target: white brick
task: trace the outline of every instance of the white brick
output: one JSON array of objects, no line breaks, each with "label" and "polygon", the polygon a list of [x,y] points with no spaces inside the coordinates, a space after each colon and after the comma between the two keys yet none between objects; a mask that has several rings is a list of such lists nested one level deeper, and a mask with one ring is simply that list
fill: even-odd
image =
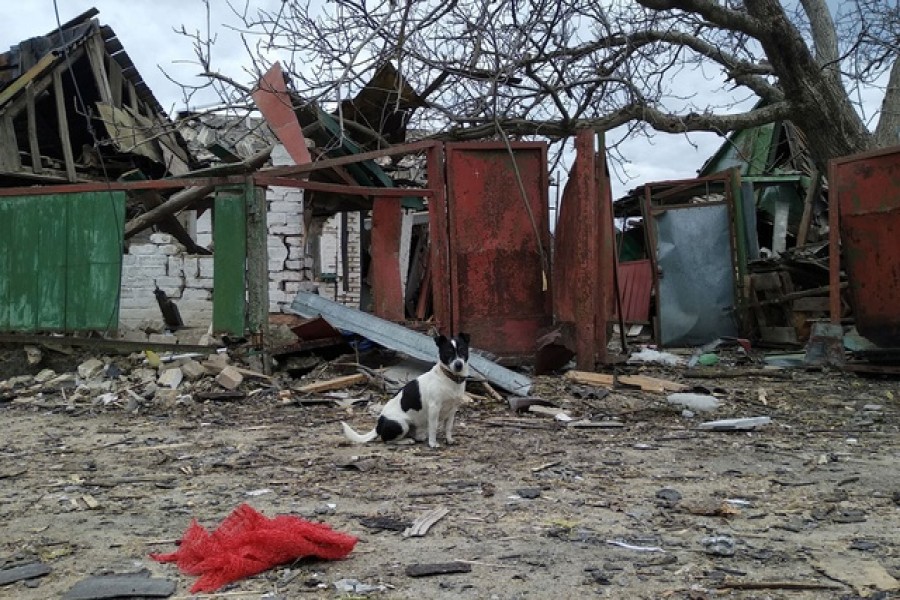
[{"label": "white brick", "polygon": [[128,253],[134,255],[151,255],[158,254],[158,247],[154,244],[132,244],[128,249]]},{"label": "white brick", "polygon": [[303,265],[303,260],[288,260],[284,262],[285,269],[298,272],[302,269]]},{"label": "white brick", "polygon": [[302,247],[303,245],[303,236],[284,236],[283,239],[285,244],[289,246],[293,246]]},{"label": "white brick", "polygon": [[159,246],[159,252],[164,255],[169,256],[177,255],[184,252],[185,247],[180,244],[167,244]]},{"label": "white brick", "polygon": [[164,274],[168,261],[168,257],[158,254],[152,255],[140,255],[136,256],[134,266],[135,268],[146,269],[148,268],[157,270],[160,274]]},{"label": "white brick", "polygon": [[184,286],[184,279],[179,276],[171,276],[165,275],[155,278],[155,286],[162,288],[171,288],[169,289],[177,288],[179,289]]},{"label": "white brick", "polygon": [[280,271],[278,272],[270,273],[269,278],[271,282],[275,282],[280,283],[286,281],[302,281],[303,277],[302,274],[296,271]]},{"label": "white brick", "polygon": [[[192,277],[196,278],[198,275],[198,258],[193,256],[184,256],[183,259],[182,270],[182,274],[187,277]],[[171,266],[171,259],[170,264]]]},{"label": "white brick", "polygon": [[208,257],[198,257],[198,266],[199,274],[201,278],[212,278],[214,271],[214,264],[213,257],[212,256]]},{"label": "white brick", "polygon": [[153,244],[162,245],[166,245],[175,243],[175,239],[172,235],[165,233],[154,233],[150,235],[150,240]]},{"label": "white brick", "polygon": [[212,233],[212,228],[211,211],[205,211],[196,221],[196,229],[198,234],[205,233]]},{"label": "white brick", "polygon": [[300,224],[294,225],[278,225],[270,227],[269,232],[273,234],[290,235],[292,234],[295,235],[300,231]]},{"label": "white brick", "polygon": [[210,301],[212,298],[212,294],[210,289],[185,288],[182,294],[182,300],[199,300]]},{"label": "white brick", "polygon": [[272,212],[270,211],[267,215],[267,226],[270,228],[275,225],[286,225],[288,221],[288,213],[282,212]]},{"label": "white brick", "polygon": [[167,274],[170,276],[181,277],[184,272],[184,261],[185,259],[183,255],[179,255],[175,256],[169,256],[167,266]]},{"label": "white brick", "polygon": [[269,212],[282,213],[299,214],[297,202],[283,201],[274,201],[270,203]]},{"label": "white brick", "polygon": [[205,289],[210,290],[214,288],[214,278],[186,278],[185,284],[187,288],[201,289]]}]

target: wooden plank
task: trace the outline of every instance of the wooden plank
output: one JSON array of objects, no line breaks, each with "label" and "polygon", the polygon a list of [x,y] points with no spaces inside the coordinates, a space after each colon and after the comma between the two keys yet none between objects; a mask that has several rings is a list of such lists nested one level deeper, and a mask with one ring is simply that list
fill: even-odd
[{"label": "wooden plank", "polygon": [[118,62],[110,56],[107,65],[109,77],[109,85],[111,93],[111,104],[117,107],[122,107],[123,93],[123,81],[124,81],[122,69]]},{"label": "wooden plank", "polygon": [[793,301],[792,310],[796,312],[829,312],[830,300],[828,296],[819,296],[815,297],[799,298]]},{"label": "wooden plank", "polygon": [[112,94],[108,77],[105,70],[104,61],[105,52],[102,43],[98,34],[95,34],[88,39],[86,44],[88,57],[96,86],[99,91],[102,102],[112,104]]},{"label": "wooden plank", "polygon": [[214,332],[240,336],[244,335],[246,322],[245,308],[246,274],[245,270],[247,237],[246,229],[247,223],[246,203],[242,191],[225,191],[216,194],[214,210],[214,227],[213,236],[215,249],[214,259],[213,320]]},{"label": "wooden plank", "polygon": [[36,174],[42,174],[43,170],[37,134],[37,130],[35,106],[35,97],[34,86],[29,83],[26,87],[26,100],[27,122],[28,138],[32,164],[32,172]]},{"label": "wooden plank", "polygon": [[9,171],[17,171],[21,169],[21,164],[18,152],[18,144],[11,116],[7,115],[0,119],[0,168]]},{"label": "wooden plank", "polygon": [[57,114],[57,118],[59,133],[68,180],[74,182],[77,178],[72,148],[69,133],[68,119],[62,81],[61,73],[58,69],[53,71],[53,83]]},{"label": "wooden plank", "polygon": [[618,377],[618,382],[625,385],[631,385],[638,386],[643,391],[661,392],[680,391],[687,389],[687,385],[663,379],[640,375],[627,375]]},{"label": "wooden plank", "polygon": [[613,387],[615,383],[615,376],[611,374],[599,373],[572,370],[564,373],[564,379],[570,380],[581,384],[608,387]]},{"label": "wooden plank", "polygon": [[300,393],[311,394],[340,389],[365,383],[368,381],[365,375],[360,373],[339,377],[325,381],[317,382],[300,387],[296,391]]},{"label": "wooden plank", "polygon": [[269,306],[268,247],[267,243],[268,235],[267,227],[265,189],[252,186],[252,179],[248,178],[248,182],[245,186],[245,200],[247,207],[246,245],[247,251],[247,276],[248,324],[251,334],[258,335],[262,348],[263,367],[267,375],[271,373],[271,363],[268,357],[269,324],[268,319]]}]

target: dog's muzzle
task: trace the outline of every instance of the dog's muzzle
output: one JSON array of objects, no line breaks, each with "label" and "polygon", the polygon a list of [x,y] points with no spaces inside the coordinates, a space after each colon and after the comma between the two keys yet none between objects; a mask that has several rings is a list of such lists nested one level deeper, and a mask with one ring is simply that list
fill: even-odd
[{"label": "dog's muzzle", "polygon": [[451,364],[452,368],[455,372],[460,372],[463,370],[464,364],[462,360],[457,359],[453,361],[452,366]]}]

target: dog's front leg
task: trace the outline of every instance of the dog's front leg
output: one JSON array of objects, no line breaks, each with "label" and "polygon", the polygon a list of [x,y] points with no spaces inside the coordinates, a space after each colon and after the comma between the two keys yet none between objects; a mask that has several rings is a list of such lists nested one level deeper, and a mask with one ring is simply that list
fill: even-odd
[{"label": "dog's front leg", "polygon": [[440,407],[432,403],[427,406],[427,425],[428,443],[431,448],[438,448],[441,446],[437,441],[437,434],[439,429],[440,413]]},{"label": "dog's front leg", "polygon": [[447,444],[454,444],[453,431],[455,416],[457,409],[453,407],[449,412],[446,419],[445,428],[445,436]]}]

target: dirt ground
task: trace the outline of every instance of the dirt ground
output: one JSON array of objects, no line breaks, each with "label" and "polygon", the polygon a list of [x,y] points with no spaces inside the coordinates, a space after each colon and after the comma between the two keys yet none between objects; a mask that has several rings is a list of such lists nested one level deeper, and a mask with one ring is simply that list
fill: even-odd
[{"label": "dirt ground", "polygon": [[[771,377],[740,375],[740,366],[728,377],[687,379],[683,370],[655,368],[641,372],[711,389],[725,402],[716,412],[686,418],[660,394],[619,389],[605,396],[601,390],[569,385],[560,377],[537,378],[535,394],[566,409],[571,416],[622,421],[621,428],[570,428],[546,415],[516,414],[498,401],[476,400],[459,414],[455,445],[434,450],[424,446],[348,445],[340,434],[340,419],[364,430],[373,422],[365,406],[283,404],[275,387],[249,384],[249,397],[233,401],[147,400],[134,405],[98,394],[73,398],[72,391],[29,393],[27,383],[0,395],[0,518],[0,570],[40,560],[52,569],[46,577],[0,586],[0,598],[56,599],[89,574],[146,571],[178,583],[174,597],[187,598],[196,578],[148,558],[151,552],[171,552],[193,518],[211,530],[242,502],[267,515],[294,514],[360,537],[348,559],[333,562],[302,560],[223,587],[214,598],[359,598],[365,589],[339,591],[334,584],[346,578],[374,588],[374,598],[692,598],[894,598],[900,571],[899,381],[831,372],[794,370]],[[773,422],[754,432],[718,432],[696,429],[702,420],[763,415]],[[450,511],[422,537],[404,537],[397,529],[372,528],[373,524],[402,526],[441,506]],[[412,578],[405,573],[409,564],[465,561],[471,572]],[[35,370],[7,351],[0,379]],[[375,390],[359,387],[348,390],[354,397],[384,400]]]}]

